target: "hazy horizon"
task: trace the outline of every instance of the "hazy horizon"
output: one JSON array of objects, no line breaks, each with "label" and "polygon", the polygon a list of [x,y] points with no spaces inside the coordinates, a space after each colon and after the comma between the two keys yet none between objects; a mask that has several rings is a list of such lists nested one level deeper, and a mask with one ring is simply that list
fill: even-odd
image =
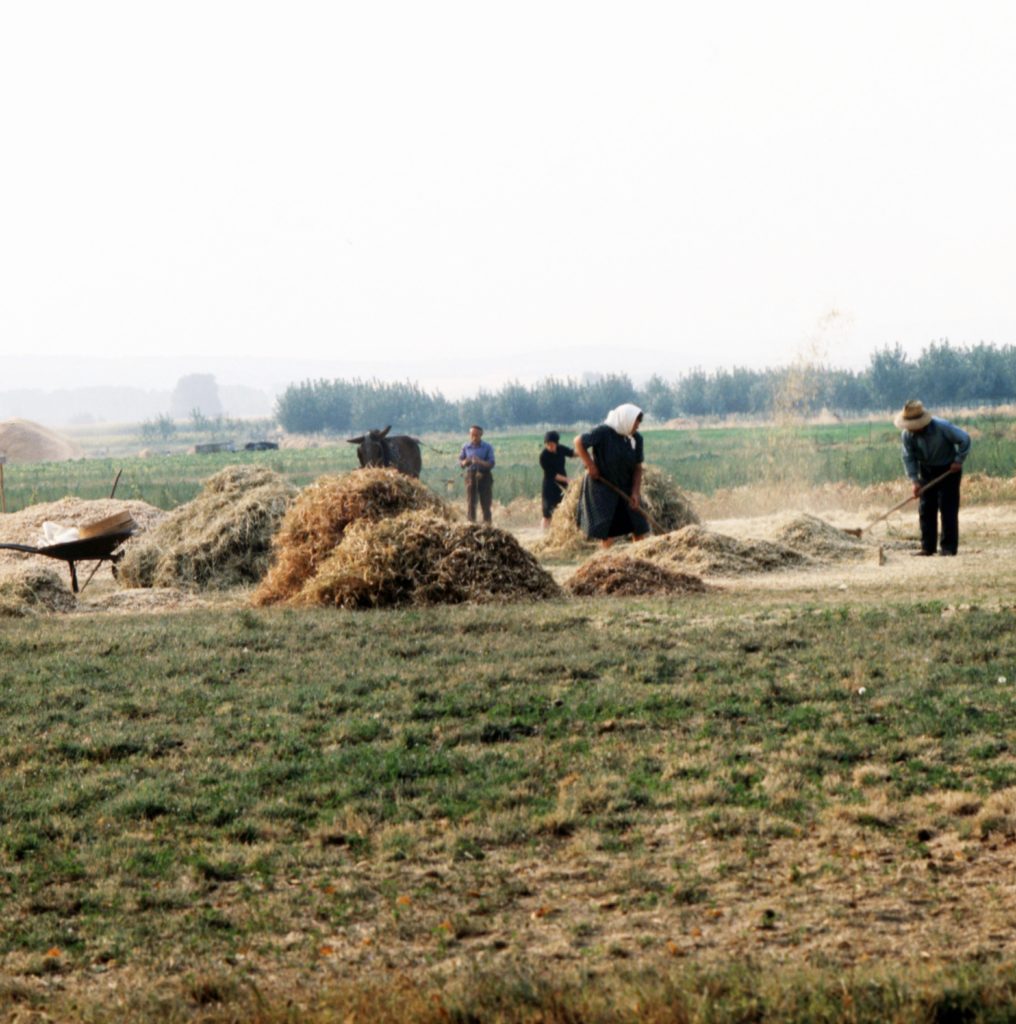
[{"label": "hazy horizon", "polygon": [[862,369],[873,350],[899,343],[910,355],[945,337],[955,346],[1016,342],[1016,205],[1011,200],[1016,158],[1016,5],[989,0],[962,8],[904,0],[836,7],[795,0],[705,6],[651,1],[627,8],[568,0],[523,0],[504,9],[447,0],[424,5],[303,2],[285,7],[185,0],[167,9],[110,0],[55,3],[8,5],[0,16],[0,119],[8,157],[0,168],[4,213],[0,244],[0,390],[108,383],[169,388],[182,373],[211,372],[220,383],[272,391],[309,376],[409,379],[452,398],[506,381],[613,371],[672,380],[694,368],[780,366],[807,356],[843,369]]}]

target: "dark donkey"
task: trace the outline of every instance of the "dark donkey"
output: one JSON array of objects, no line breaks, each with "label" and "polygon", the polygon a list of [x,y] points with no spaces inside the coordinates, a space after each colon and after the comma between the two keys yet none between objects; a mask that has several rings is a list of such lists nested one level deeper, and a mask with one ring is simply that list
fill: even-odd
[{"label": "dark donkey", "polygon": [[358,445],[357,454],[361,467],[392,467],[409,476],[420,477],[422,463],[419,440],[405,435],[388,436],[390,425],[381,430],[372,430],[360,437],[347,439],[348,443]]}]

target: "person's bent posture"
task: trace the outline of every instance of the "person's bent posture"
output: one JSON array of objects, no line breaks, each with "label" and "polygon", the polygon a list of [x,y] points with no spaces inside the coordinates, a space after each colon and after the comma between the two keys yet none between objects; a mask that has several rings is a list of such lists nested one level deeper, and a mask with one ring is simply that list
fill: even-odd
[{"label": "person's bent posture", "polygon": [[649,524],[640,508],[643,461],[643,439],[638,430],[643,417],[642,410],[631,404],[624,404],[610,411],[604,423],[574,438],[574,448],[588,471],[583,481],[578,508],[578,524],[587,538],[599,540],[604,548],[610,547],[618,536],[630,536],[637,542],[649,533]]},{"label": "person's bent posture", "polygon": [[919,400],[907,401],[901,413],[894,419],[894,425],[901,430],[902,459],[905,470],[912,484],[914,497],[919,497],[919,516],[921,539],[919,555],[930,556],[935,554],[939,539],[938,528],[941,519],[940,554],[946,556],[956,555],[959,541],[958,516],[963,464],[971,448],[971,438],[967,432],[943,419],[931,416]]}]

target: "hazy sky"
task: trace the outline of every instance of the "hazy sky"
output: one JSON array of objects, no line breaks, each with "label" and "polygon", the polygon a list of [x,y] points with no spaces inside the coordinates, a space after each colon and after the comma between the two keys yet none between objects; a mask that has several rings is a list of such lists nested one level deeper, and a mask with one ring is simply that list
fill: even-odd
[{"label": "hazy sky", "polygon": [[84,382],[142,366],[213,368],[222,384],[313,372],[412,378],[453,395],[480,383],[607,370],[674,377],[694,366],[777,365],[812,350],[832,364],[860,369],[873,349],[898,342],[915,355],[929,341],[1016,343],[1016,3],[998,2],[659,2],[299,2],[38,0],[0,7],[0,352],[0,387],[23,386],[39,353],[56,354],[60,374]]}]

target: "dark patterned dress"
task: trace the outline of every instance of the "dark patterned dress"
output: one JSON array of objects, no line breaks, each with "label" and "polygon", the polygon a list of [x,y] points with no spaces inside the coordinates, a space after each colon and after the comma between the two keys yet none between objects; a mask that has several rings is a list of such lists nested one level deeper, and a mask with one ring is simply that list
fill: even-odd
[{"label": "dark patterned dress", "polygon": [[[632,509],[627,500],[587,474],[584,478],[577,513],[577,523],[588,539],[602,540],[613,537],[632,535],[642,536],[650,532],[649,523],[641,513]],[[631,494],[636,467],[643,462],[643,437],[637,432],[632,436],[636,445],[631,445],[630,438],[622,436],[605,423],[580,436],[583,444],[603,477],[626,494]]]},{"label": "dark patterned dress", "polygon": [[575,452],[571,448],[558,443],[554,453],[545,448],[541,451],[539,461],[544,474],[542,485],[542,509],[544,518],[550,518],[563,496],[562,487],[556,479],[556,475],[566,475],[566,458],[575,458]]}]

